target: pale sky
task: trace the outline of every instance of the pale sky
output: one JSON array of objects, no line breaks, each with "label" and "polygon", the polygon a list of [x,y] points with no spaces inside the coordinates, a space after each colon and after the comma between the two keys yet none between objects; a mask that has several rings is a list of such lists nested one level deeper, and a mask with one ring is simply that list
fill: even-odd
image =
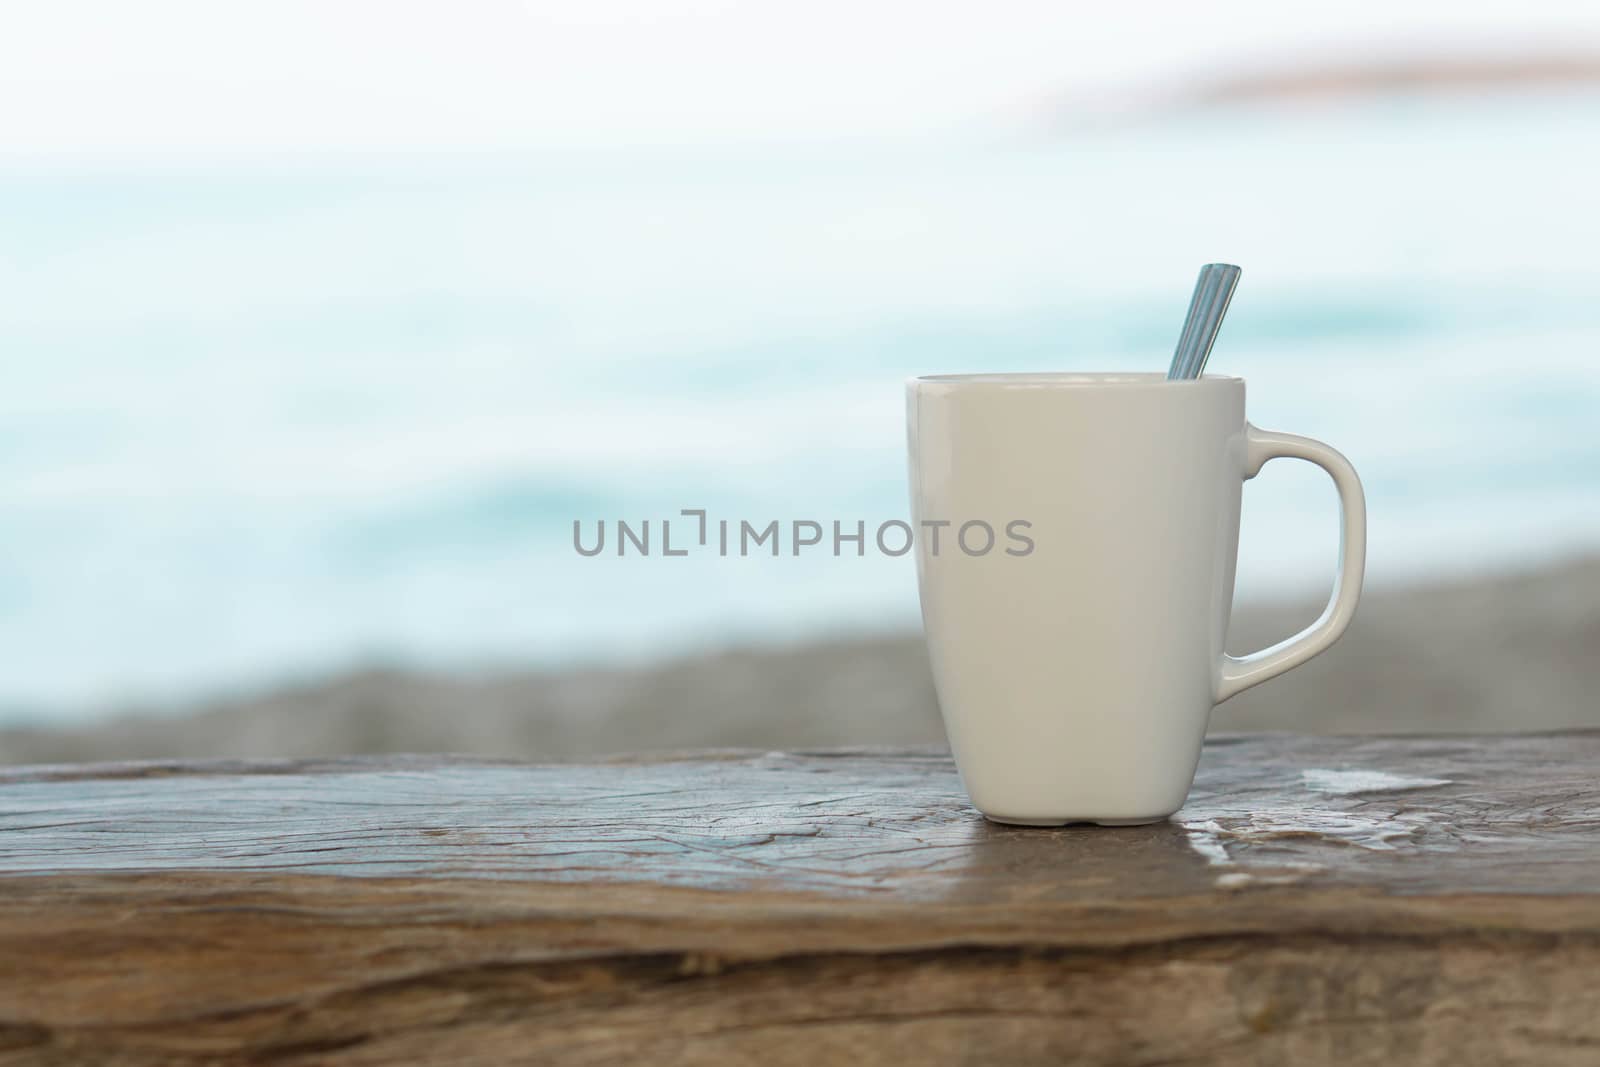
[{"label": "pale sky", "polygon": [[325,151],[483,149],[803,138],[913,136],[933,130],[1027,122],[1055,92],[1080,97],[1151,87],[1244,62],[1253,67],[1308,53],[1492,50],[1521,42],[1562,46],[1600,42],[1600,2],[1575,0],[1474,3],[1461,0],[1356,0],[1317,6],[1266,0],[1108,4],[1029,0],[784,0],[573,0],[566,2],[355,0],[47,0],[7,5],[0,17],[0,155],[136,155]]}]

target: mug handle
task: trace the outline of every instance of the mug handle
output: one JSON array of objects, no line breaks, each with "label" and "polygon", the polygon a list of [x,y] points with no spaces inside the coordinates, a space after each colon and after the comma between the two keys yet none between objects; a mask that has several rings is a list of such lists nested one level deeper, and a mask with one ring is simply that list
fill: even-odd
[{"label": "mug handle", "polygon": [[1364,492],[1354,468],[1341,453],[1320,441],[1293,434],[1262,430],[1246,424],[1247,444],[1244,479],[1254,478],[1268,460],[1281,457],[1306,460],[1323,468],[1331,477],[1339,493],[1342,528],[1340,558],[1331,597],[1320,617],[1303,631],[1271,647],[1243,657],[1222,656],[1214,701],[1220,704],[1243,691],[1294,668],[1321,653],[1339,639],[1355,615],[1363,579],[1366,549],[1366,514]]}]

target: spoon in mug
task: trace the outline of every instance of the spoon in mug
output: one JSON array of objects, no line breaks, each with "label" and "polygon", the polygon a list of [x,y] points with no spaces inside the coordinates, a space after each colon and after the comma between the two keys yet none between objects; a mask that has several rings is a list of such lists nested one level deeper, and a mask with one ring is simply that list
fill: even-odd
[{"label": "spoon in mug", "polygon": [[1199,377],[1209,356],[1242,271],[1236,265],[1215,263],[1202,266],[1166,380],[1194,379]]}]

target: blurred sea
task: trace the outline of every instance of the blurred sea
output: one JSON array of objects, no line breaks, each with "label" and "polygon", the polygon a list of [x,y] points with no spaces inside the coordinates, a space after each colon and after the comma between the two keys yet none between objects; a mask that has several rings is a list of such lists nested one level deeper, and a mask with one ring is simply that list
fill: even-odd
[{"label": "blurred sea", "polygon": [[[122,701],[178,698],[382,659],[445,665],[637,658],[718,642],[916,624],[915,582],[910,558],[582,559],[571,548],[571,521],[659,518],[702,506],[715,518],[883,520],[905,516],[902,378],[919,373],[989,370],[1164,368],[1200,263],[1238,261],[1245,275],[1211,368],[1248,378],[1252,422],[1325,438],[1349,454],[1366,481],[1371,511],[1371,581],[1503,567],[1600,545],[1600,96],[1375,103],[1321,112],[1254,110],[1065,133],[1053,140],[771,147],[562,157],[278,160],[246,166],[22,168],[0,171],[0,546],[0,706],[12,717],[87,715]],[[1275,463],[1247,491],[1240,596],[1322,587],[1335,554],[1334,495],[1319,471]]]}]

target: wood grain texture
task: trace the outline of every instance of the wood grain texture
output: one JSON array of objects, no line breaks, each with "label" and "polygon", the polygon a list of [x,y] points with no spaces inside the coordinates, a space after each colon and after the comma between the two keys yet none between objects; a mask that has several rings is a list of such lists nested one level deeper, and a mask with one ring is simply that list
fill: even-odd
[{"label": "wood grain texture", "polygon": [[1532,1063],[1600,1063],[1600,733],[1481,738],[1222,737],[1209,742],[1191,802],[1169,823],[1135,828],[1022,829],[989,825],[967,805],[947,755],[934,752],[710,753],[575,767],[441,757],[22,768],[0,773],[0,1064],[797,1063]]}]

